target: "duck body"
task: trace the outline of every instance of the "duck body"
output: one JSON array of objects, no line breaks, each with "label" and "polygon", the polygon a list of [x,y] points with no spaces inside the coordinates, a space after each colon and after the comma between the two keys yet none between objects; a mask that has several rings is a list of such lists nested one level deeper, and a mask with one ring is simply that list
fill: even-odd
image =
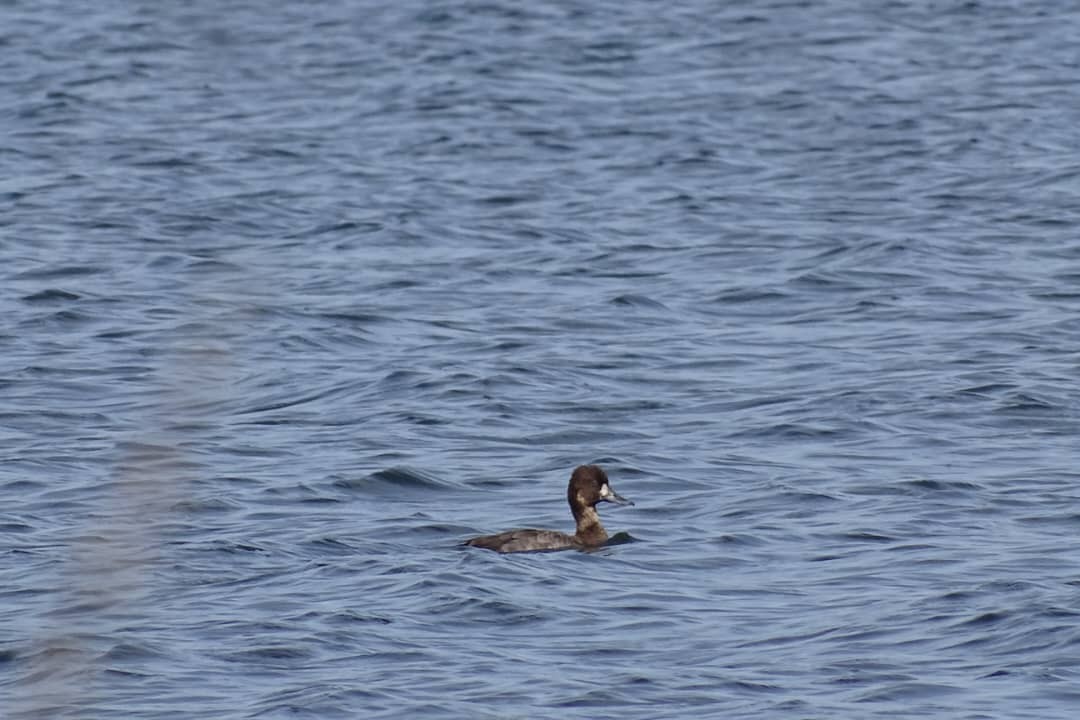
[{"label": "duck body", "polygon": [[571,476],[567,492],[567,499],[576,524],[576,531],[573,535],[557,531],[527,528],[510,530],[498,534],[475,537],[465,541],[465,545],[492,550],[503,553],[597,548],[607,542],[608,536],[601,523],[596,507],[599,502],[610,502],[623,505],[634,505],[631,501],[620,496],[611,489],[605,472],[597,465],[584,465],[576,468]]},{"label": "duck body", "polygon": [[574,535],[556,531],[527,528],[506,531],[493,535],[476,537],[464,542],[470,546],[493,550],[502,553],[524,552],[550,550],[559,550],[584,547]]}]

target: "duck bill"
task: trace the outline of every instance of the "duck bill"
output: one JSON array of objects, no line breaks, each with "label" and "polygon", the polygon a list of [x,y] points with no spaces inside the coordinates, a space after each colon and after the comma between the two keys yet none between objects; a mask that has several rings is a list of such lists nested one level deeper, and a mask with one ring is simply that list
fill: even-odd
[{"label": "duck bill", "polygon": [[634,502],[623,497],[616,493],[615,491],[608,488],[608,492],[602,499],[605,501],[618,505],[629,506],[633,506]]}]

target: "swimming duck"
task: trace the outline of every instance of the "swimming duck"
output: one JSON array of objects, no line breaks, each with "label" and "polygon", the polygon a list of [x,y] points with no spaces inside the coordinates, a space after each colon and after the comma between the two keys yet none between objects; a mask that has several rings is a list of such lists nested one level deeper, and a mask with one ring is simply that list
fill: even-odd
[{"label": "swimming duck", "polygon": [[509,530],[498,534],[471,538],[463,544],[470,546],[494,550],[501,553],[553,550],[594,548],[603,544],[609,539],[596,510],[597,503],[604,501],[622,505],[633,505],[634,503],[618,495],[610,486],[606,473],[598,465],[584,465],[576,468],[571,475],[567,492],[567,499],[576,523],[576,532],[572,535],[552,530],[524,529]]}]

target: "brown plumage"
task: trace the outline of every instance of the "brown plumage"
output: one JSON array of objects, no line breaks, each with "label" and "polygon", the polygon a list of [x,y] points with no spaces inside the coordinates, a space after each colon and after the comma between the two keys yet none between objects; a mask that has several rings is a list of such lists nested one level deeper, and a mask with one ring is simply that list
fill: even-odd
[{"label": "brown plumage", "polygon": [[567,499],[576,524],[576,531],[573,535],[551,530],[527,529],[515,529],[493,535],[476,537],[463,543],[470,546],[494,550],[501,553],[522,552],[542,550],[581,549],[603,545],[609,539],[596,510],[596,505],[603,501],[626,505],[634,505],[631,501],[621,497],[611,489],[605,471],[597,465],[583,465],[575,469],[570,478],[567,493]]}]

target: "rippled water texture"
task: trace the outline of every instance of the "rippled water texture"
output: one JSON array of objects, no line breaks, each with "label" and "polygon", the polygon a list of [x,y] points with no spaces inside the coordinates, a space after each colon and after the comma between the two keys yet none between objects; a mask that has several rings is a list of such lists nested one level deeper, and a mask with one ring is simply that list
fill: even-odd
[{"label": "rippled water texture", "polygon": [[[0,9],[0,714],[5,718],[724,718],[1074,719],[1080,703],[1080,512],[1077,483],[1080,353],[1080,13],[1058,2],[446,2],[4,2]],[[564,489],[573,466],[597,461],[636,507],[601,509],[608,530],[634,539],[599,551],[504,556],[458,545],[467,536],[523,526],[570,529]]]}]

